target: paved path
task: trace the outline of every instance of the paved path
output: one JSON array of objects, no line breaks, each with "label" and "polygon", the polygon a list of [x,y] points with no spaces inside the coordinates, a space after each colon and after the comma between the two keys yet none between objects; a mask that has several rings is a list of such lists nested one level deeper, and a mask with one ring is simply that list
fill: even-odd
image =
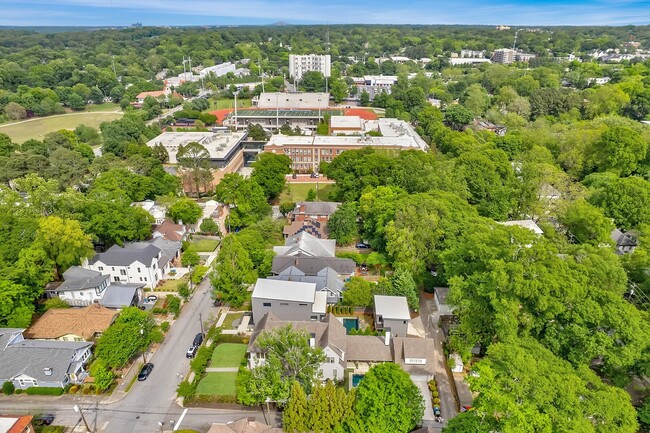
[{"label": "paved path", "polygon": [[206,368],[206,372],[238,372],[239,369],[236,367],[220,367],[216,368],[208,367],[210,368]]},{"label": "paved path", "polygon": [[456,398],[452,385],[452,380],[446,367],[446,362],[442,342],[442,331],[438,326],[438,322],[439,316],[436,310],[433,298],[427,298],[421,295],[420,300],[420,316],[424,325],[428,337],[434,339],[434,353],[435,378],[438,385],[439,397],[441,401],[440,406],[442,418],[448,420],[458,414]]}]

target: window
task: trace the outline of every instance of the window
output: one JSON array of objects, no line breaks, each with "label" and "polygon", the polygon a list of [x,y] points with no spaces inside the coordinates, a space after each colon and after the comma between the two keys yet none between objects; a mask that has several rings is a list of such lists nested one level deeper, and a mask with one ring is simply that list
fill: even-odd
[{"label": "window", "polygon": [[327,363],[332,364],[334,364],[336,362],[334,357],[328,357],[327,359]]},{"label": "window", "polygon": [[112,267],[112,271],[115,271],[115,267]]},{"label": "window", "polygon": [[144,281],[146,282],[147,281],[147,277],[144,277]]},{"label": "window", "polygon": [[141,268],[138,267],[137,270],[138,274],[139,273],[141,272]]},{"label": "window", "polygon": [[99,266],[98,269],[99,271],[103,271],[103,267],[101,266]]},{"label": "window", "polygon": [[335,368],[332,372],[333,374],[333,380],[335,380],[335,382],[338,378],[338,372]]},{"label": "window", "polygon": [[117,276],[115,276],[114,279],[115,282],[119,282],[120,280],[121,279]]},{"label": "window", "polygon": [[264,302],[263,305],[263,307],[271,307],[271,303],[269,302]]},{"label": "window", "polygon": [[126,276],[127,275],[126,270],[122,269],[120,271],[120,275]]},{"label": "window", "polygon": [[300,303],[299,306],[306,306],[309,304],[304,303]]},{"label": "window", "polygon": [[141,283],[143,280],[143,278],[141,276],[140,279]]},{"label": "window", "polygon": [[290,304],[288,303],[280,303],[281,306],[287,306]]}]

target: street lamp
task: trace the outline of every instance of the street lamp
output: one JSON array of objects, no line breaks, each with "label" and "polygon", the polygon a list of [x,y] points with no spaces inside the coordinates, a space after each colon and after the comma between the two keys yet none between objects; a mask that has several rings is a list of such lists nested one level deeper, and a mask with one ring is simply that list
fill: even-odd
[{"label": "street lamp", "polygon": [[90,433],[91,433],[91,430],[85,418],[82,410],[78,405],[74,405],[73,407],[74,411],[80,414],[84,424],[87,432]]},{"label": "street lamp", "polygon": [[199,318],[201,330],[202,335],[204,335],[204,329],[202,319],[202,315],[203,314],[199,313]]}]

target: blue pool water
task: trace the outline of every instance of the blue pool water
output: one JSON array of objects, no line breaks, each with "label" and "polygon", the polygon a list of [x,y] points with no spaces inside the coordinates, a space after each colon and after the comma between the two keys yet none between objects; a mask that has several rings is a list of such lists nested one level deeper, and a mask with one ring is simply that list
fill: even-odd
[{"label": "blue pool water", "polygon": [[359,323],[358,318],[351,319],[349,318],[344,318],[343,320],[343,324],[346,329],[346,333],[349,334],[352,329],[358,329],[358,325]]},{"label": "blue pool water", "polygon": [[364,375],[360,374],[353,374],[352,377],[352,387],[356,388],[359,384],[362,379],[363,379]]}]

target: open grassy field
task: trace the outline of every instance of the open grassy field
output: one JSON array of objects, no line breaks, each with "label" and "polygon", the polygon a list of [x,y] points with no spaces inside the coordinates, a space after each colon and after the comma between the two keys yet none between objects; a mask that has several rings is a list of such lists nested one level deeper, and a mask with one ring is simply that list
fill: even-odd
[{"label": "open grassy field", "polygon": [[222,343],[216,347],[212,355],[210,367],[216,368],[231,367],[237,368],[240,366],[241,362],[245,355],[247,347],[245,344],[231,343]]},{"label": "open grassy field", "polygon": [[196,395],[235,395],[236,391],[236,382],[237,372],[209,372],[199,383],[196,390]]},{"label": "open grassy field", "polygon": [[121,110],[120,104],[119,104],[108,102],[104,103],[98,104],[93,104],[87,105],[85,111],[88,112],[111,111]]},{"label": "open grassy field", "polygon": [[[219,109],[234,108],[234,99],[218,99],[215,104],[213,101],[211,109]],[[238,108],[248,108],[252,106],[252,102],[251,99],[240,99],[238,98],[237,102]]]},{"label": "open grassy field", "polygon": [[[306,200],[309,190],[312,189],[316,192],[317,184],[312,182],[313,183],[288,183],[280,197],[280,202],[285,201],[290,201],[297,202]],[[329,194],[333,187],[333,184],[318,184],[317,201],[329,201]]]},{"label": "open grassy field", "polygon": [[207,239],[203,239],[199,240],[191,241],[191,248],[198,252],[212,252],[216,249],[219,244],[219,240]]},{"label": "open grassy field", "polygon": [[35,139],[42,140],[47,133],[63,129],[73,129],[82,124],[92,127],[98,128],[101,123],[114,120],[122,117],[122,113],[117,112],[113,113],[80,112],[76,113],[52,116],[25,121],[18,123],[6,125],[0,125],[0,132],[6,134],[11,138],[13,142],[20,144],[29,139]]}]

